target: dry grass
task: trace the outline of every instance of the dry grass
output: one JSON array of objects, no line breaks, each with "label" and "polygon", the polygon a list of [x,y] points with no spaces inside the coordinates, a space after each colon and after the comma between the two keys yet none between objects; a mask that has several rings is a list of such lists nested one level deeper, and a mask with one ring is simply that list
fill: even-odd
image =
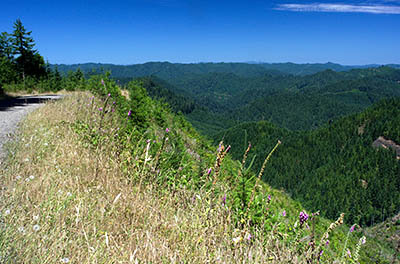
[{"label": "dry grass", "polygon": [[[0,238],[0,262],[11,263],[55,263],[59,262],[82,263],[292,263],[301,262],[290,249],[281,244],[273,231],[268,239],[254,231],[250,240],[246,239],[248,233],[234,229],[229,209],[212,200],[208,193],[179,190],[160,189],[152,184],[140,185],[131,178],[142,179],[148,177],[151,172],[139,162],[129,168],[129,177],[123,172],[121,160],[114,153],[114,146],[105,142],[97,149],[89,147],[70,125],[79,120],[91,118],[85,110],[90,95],[86,93],[77,93],[57,103],[49,103],[30,115],[20,128],[20,141],[10,148],[14,153],[1,173],[0,180],[4,187],[1,193],[0,212],[1,233]],[[145,155],[145,144],[138,144],[138,155]]]}]

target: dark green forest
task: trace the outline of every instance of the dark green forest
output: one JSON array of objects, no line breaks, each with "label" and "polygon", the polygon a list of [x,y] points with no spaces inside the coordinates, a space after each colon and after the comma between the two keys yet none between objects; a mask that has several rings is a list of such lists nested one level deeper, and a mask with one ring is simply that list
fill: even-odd
[{"label": "dark green forest", "polygon": [[262,121],[255,123],[244,123],[219,134],[216,138],[223,138],[226,143],[232,145],[232,156],[237,159],[241,159],[245,147],[250,140],[253,147],[249,156],[255,156],[254,169],[259,170],[266,154],[273,146],[277,140],[282,140],[282,147],[276,152],[265,170],[264,180],[276,188],[282,188],[294,198],[300,200],[302,204],[312,210],[320,210],[323,215],[333,219],[341,212],[345,212],[349,223],[359,223],[363,225],[371,225],[382,221],[400,211],[400,163],[396,158],[396,154],[394,150],[381,148],[377,149],[372,147],[372,143],[380,136],[400,143],[400,98],[384,100],[362,112],[339,119],[316,130],[298,132],[280,128],[268,122]]}]

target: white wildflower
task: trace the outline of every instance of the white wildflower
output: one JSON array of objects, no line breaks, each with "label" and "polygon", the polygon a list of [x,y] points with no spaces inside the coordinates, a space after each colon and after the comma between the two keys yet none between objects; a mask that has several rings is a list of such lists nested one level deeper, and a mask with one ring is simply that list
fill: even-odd
[{"label": "white wildflower", "polygon": [[69,263],[69,261],[70,261],[68,257],[65,257],[60,260],[62,263]]},{"label": "white wildflower", "polygon": [[240,236],[232,239],[235,244],[236,244],[242,241],[242,237]]},{"label": "white wildflower", "polygon": [[6,209],[8,210],[5,210],[4,215],[6,216],[10,214],[11,213],[10,209]]},{"label": "white wildflower", "polygon": [[21,227],[18,228],[18,230],[19,232],[24,234],[25,232],[25,228],[21,226]]},{"label": "white wildflower", "polygon": [[27,158],[23,161],[28,162],[30,161],[29,158]]},{"label": "white wildflower", "polygon": [[17,177],[16,175],[16,180],[20,180],[22,178],[19,174]]},{"label": "white wildflower", "polygon": [[29,177],[30,180],[34,180],[35,176],[31,175]]},{"label": "white wildflower", "polygon": [[34,221],[38,221],[39,219],[39,215],[34,215],[33,218]]},{"label": "white wildflower", "polygon": [[33,230],[37,232],[38,231],[40,230],[40,226],[36,224],[36,225],[33,226]]},{"label": "white wildflower", "polygon": [[72,193],[68,192],[67,191],[67,196],[70,197],[72,196]]}]

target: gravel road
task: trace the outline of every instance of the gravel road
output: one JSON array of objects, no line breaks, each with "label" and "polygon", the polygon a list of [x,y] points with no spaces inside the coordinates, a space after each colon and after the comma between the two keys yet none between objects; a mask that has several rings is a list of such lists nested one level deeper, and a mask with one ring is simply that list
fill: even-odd
[{"label": "gravel road", "polygon": [[0,165],[6,154],[2,146],[10,139],[12,135],[16,130],[19,123],[28,113],[41,106],[45,101],[49,100],[53,100],[62,98],[62,95],[42,95],[38,96],[21,96],[5,100],[0,101]]}]

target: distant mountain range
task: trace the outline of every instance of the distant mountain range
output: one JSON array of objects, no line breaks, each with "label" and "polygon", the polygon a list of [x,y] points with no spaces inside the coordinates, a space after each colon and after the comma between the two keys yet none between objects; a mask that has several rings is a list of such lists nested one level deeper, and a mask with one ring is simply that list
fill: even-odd
[{"label": "distant mountain range", "polygon": [[[65,73],[69,71],[74,71],[78,68],[87,73],[94,72],[111,71],[114,77],[119,78],[139,77],[151,75],[156,75],[160,77],[166,77],[171,78],[171,75],[165,75],[168,73],[190,72],[194,74],[201,74],[213,72],[228,72],[247,77],[262,74],[265,70],[276,71],[283,73],[297,75],[307,75],[330,69],[336,71],[347,71],[353,69],[373,68],[383,66],[378,64],[360,65],[342,65],[330,62],[326,63],[307,63],[303,64],[289,63],[268,63],[260,62],[238,63],[193,63],[187,64],[163,62],[149,62],[143,64],[121,65],[96,63],[68,64],[53,64],[49,66],[54,69],[57,65],[59,71]],[[394,68],[400,68],[400,64],[388,64],[387,66]]]}]

